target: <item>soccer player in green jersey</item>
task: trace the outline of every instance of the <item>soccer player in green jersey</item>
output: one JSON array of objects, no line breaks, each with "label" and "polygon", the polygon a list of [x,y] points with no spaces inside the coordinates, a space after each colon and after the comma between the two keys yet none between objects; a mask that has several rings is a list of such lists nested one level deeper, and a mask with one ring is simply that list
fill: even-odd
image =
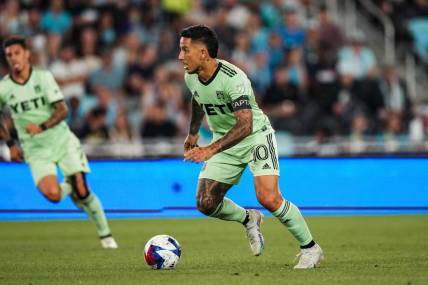
[{"label": "soccer player in green jersey", "polygon": [[[179,59],[184,66],[186,84],[192,95],[192,107],[189,133],[184,143],[184,160],[195,162],[205,162],[200,173],[197,194],[197,207],[203,214],[224,220],[242,223],[246,230],[252,252],[257,256],[261,254],[264,246],[264,240],[260,230],[262,215],[258,210],[246,210],[224,196],[232,186],[238,183],[245,168],[249,165],[254,177],[256,196],[261,205],[271,212],[289,231],[300,244],[299,260],[294,269],[314,268],[324,258],[322,249],[313,239],[307,225],[298,208],[292,203],[284,199],[279,190],[279,170],[277,148],[274,132],[267,117],[257,105],[250,82],[244,72],[234,65],[224,60],[217,59],[218,41],[215,32],[207,26],[198,25],[185,28],[181,33]],[[213,133],[213,141],[208,145],[200,148],[197,143],[199,129],[205,114],[210,128]]]},{"label": "soccer player in green jersey", "polygon": [[[84,210],[95,224],[103,248],[117,248],[117,244],[111,234],[101,203],[95,194],[89,191],[86,181],[85,174],[90,171],[86,157],[82,150],[78,140],[64,121],[68,113],[62,93],[50,72],[32,67],[30,63],[30,51],[27,46],[25,38],[14,36],[3,41],[3,48],[10,72],[0,82],[0,112],[5,106],[9,107],[13,121],[17,130],[22,149],[12,140],[8,130],[0,123],[0,138],[5,140],[10,150],[11,160],[16,161],[25,161],[29,164],[35,184],[39,190],[49,201],[56,203],[70,194],[75,205]],[[65,181],[60,184],[57,177],[56,166],[62,171]]]}]

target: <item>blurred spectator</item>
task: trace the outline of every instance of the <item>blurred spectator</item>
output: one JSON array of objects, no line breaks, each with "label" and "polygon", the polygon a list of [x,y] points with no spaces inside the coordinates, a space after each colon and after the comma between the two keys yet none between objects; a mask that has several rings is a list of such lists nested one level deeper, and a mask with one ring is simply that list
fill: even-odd
[{"label": "blurred spectator", "polygon": [[85,88],[84,84],[88,76],[86,68],[83,62],[79,61],[76,57],[75,51],[73,46],[67,45],[62,48],[60,54],[60,58],[51,64],[50,69],[61,88],[63,93],[66,100],[68,100],[72,97],[81,98],[85,95]]},{"label": "blurred spectator", "polygon": [[422,143],[427,137],[428,139],[428,106],[424,105],[418,107],[415,113],[415,116],[410,123],[409,128],[411,141],[417,143]]},{"label": "blurred spectator", "polygon": [[5,35],[18,34],[23,33],[25,29],[24,25],[25,19],[26,14],[22,14],[20,10],[20,5],[18,1],[14,0],[8,0],[0,6],[2,10],[0,14],[0,33]]},{"label": "blurred spectator", "polygon": [[113,127],[111,128],[110,137],[111,141],[116,142],[124,143],[129,142],[132,140],[133,136],[132,129],[127,117],[125,110],[121,109],[122,110],[119,110],[115,121]]},{"label": "blurred spectator", "polygon": [[337,53],[344,43],[344,38],[341,30],[331,19],[330,14],[326,6],[321,6],[319,13],[319,28],[318,32],[319,36],[319,43],[329,49],[330,49],[333,54]]},{"label": "blurred spectator", "polygon": [[185,18],[184,16],[184,21],[189,24],[204,24],[210,26],[211,26],[213,22],[212,18],[208,13],[204,6],[204,1],[202,0],[194,0],[192,1],[191,2],[191,7],[186,14]]},{"label": "blurred spectator", "polygon": [[79,42],[79,52],[81,60],[85,64],[86,68],[88,74],[90,74],[101,67],[101,60],[99,56],[98,57],[97,42],[98,38],[97,33],[94,29],[90,27],[85,27],[82,31],[80,35]]},{"label": "blurred spectator", "polygon": [[262,1],[260,5],[260,16],[264,26],[271,29],[276,27],[279,26],[282,21],[281,18],[281,12],[283,9],[283,1],[281,0],[269,0],[265,1]]},{"label": "blurred spectator", "polygon": [[69,31],[72,25],[72,17],[68,12],[64,10],[63,4],[64,4],[62,0],[50,0],[50,6],[48,11],[44,12],[41,20],[41,25],[43,29],[48,33],[53,33],[58,34],[62,36]]},{"label": "blurred spectator", "polygon": [[288,84],[296,88],[299,97],[304,98],[306,95],[307,82],[308,78],[307,74],[306,67],[303,61],[301,49],[299,48],[293,48],[288,51],[287,56],[286,70],[287,74],[287,80]]},{"label": "blurred spectator", "polygon": [[393,112],[398,114],[403,118],[405,125],[410,121],[412,114],[412,106],[410,98],[404,81],[399,78],[397,74],[396,67],[388,65],[383,68],[381,76],[378,84],[380,93],[382,97],[384,109],[383,112]]},{"label": "blurred spectator", "polygon": [[[33,6],[31,7],[30,7],[27,13],[27,20],[25,26],[24,26],[22,31],[23,35],[28,36],[26,37],[31,36],[42,35],[41,19],[42,15],[41,14],[40,9],[37,8],[37,6]],[[43,37],[45,37],[44,34]]]},{"label": "blurred spectator", "polygon": [[246,26],[248,22],[250,15],[250,11],[247,6],[244,5],[244,4],[237,0],[225,0],[224,3],[225,6],[228,11],[227,20],[228,24],[235,28],[239,30],[243,30]]},{"label": "blurred spectator", "polygon": [[216,20],[214,24],[214,28],[217,34],[219,39],[222,39],[219,43],[219,51],[223,56],[223,58],[229,58],[230,54],[233,49],[235,43],[235,39],[237,31],[234,27],[228,24],[227,20],[228,10],[222,4],[216,12],[215,16]]},{"label": "blurred spectator", "polygon": [[178,45],[179,41],[177,34],[174,34],[174,32],[168,29],[169,30],[163,30],[160,34],[158,48],[153,44],[149,42],[149,46],[153,47],[156,53],[154,54],[155,58],[151,60],[154,64],[164,63],[171,60],[175,60],[177,56],[177,52],[179,49]]},{"label": "blurred spectator", "polygon": [[388,112],[385,125],[381,139],[385,146],[385,150],[390,152],[394,152],[400,150],[401,146],[407,139],[404,133],[404,128],[400,114],[392,112]]},{"label": "blurred spectator", "polygon": [[288,72],[285,67],[280,67],[275,70],[272,84],[269,87],[263,97],[263,107],[270,119],[275,129],[286,131],[290,132],[294,134],[298,134],[302,132],[303,127],[300,121],[298,114],[300,108],[303,103],[302,99],[299,95],[297,86],[289,84]]},{"label": "blurred spectator", "polygon": [[96,107],[91,109],[87,116],[85,123],[81,131],[77,133],[78,137],[82,139],[86,143],[96,145],[102,144],[109,139],[109,135],[108,128],[106,122],[106,110],[101,107]]},{"label": "blurred spectator", "polygon": [[361,100],[362,94],[362,88],[360,83],[354,80],[353,76],[350,72],[342,71],[343,73],[340,75],[336,92],[335,97],[335,101],[333,104],[333,112],[337,118],[336,123],[340,124],[335,126],[340,133],[345,134],[349,132],[351,121],[355,113],[365,111],[365,107]]},{"label": "blurred spectator", "polygon": [[268,47],[268,42],[270,31],[261,25],[261,21],[257,13],[252,12],[250,15],[249,19],[248,24],[245,29],[246,33],[251,36],[250,37],[250,47],[252,52],[265,52]]},{"label": "blurred spectator", "polygon": [[63,43],[63,38],[58,34],[49,34],[48,33],[46,45],[47,43],[47,56],[48,60],[47,64],[49,65],[53,62],[59,58],[59,54],[61,47]]},{"label": "blurred spectator", "polygon": [[116,119],[119,108],[121,104],[120,100],[118,99],[120,95],[112,90],[101,85],[98,85],[93,88],[94,95],[90,96],[86,96],[81,102],[80,107],[80,113],[86,114],[90,109],[97,108],[102,108],[105,112],[105,119],[106,125],[109,129],[113,126]]},{"label": "blurred spectator", "polygon": [[284,44],[285,48],[289,49],[290,48],[299,47],[303,46],[305,39],[305,31],[299,19],[298,14],[295,8],[291,6],[286,8],[283,12],[283,21],[279,28],[278,32],[282,39]]},{"label": "blurred spectator", "polygon": [[354,114],[351,121],[351,128],[349,136],[349,151],[352,153],[361,153],[367,151],[367,143],[365,140],[366,136],[370,135],[369,128],[369,124],[367,116],[363,112],[359,112]]},{"label": "blurred spectator", "polygon": [[111,11],[106,11],[102,13],[100,18],[98,31],[99,31],[100,42],[102,45],[111,46],[116,42],[117,38],[117,34],[115,28],[114,16],[113,15]]},{"label": "blurred spectator", "polygon": [[268,60],[270,69],[272,71],[278,67],[280,65],[284,58],[284,49],[282,39],[278,33],[274,32],[273,31],[270,35],[269,40],[267,53],[269,56]]},{"label": "blurred spectator", "polygon": [[364,34],[360,31],[355,31],[352,35],[350,39],[350,45],[344,47],[340,50],[339,54],[338,69],[339,73],[342,73],[342,70],[350,71],[352,76],[357,79],[362,79],[367,77],[371,77],[375,75],[376,67],[376,59],[372,50],[365,46],[364,42],[365,38]]},{"label": "blurred spectator", "polygon": [[113,54],[109,56],[112,57],[112,66],[114,66],[116,70],[119,70],[123,72],[126,70],[127,65],[136,61],[138,57],[138,53],[141,46],[140,40],[137,32],[133,31],[129,32],[122,36],[121,40],[122,42],[119,47],[115,48]]},{"label": "blurred spectator", "polygon": [[113,64],[112,52],[110,49],[106,49],[102,55],[102,64],[100,68],[95,71],[90,75],[89,82],[92,88],[96,86],[102,86],[109,89],[113,91],[119,91],[123,84],[124,77],[124,73],[122,69],[114,65]]},{"label": "blurred spectator", "polygon": [[162,103],[157,103],[148,108],[144,121],[141,127],[140,134],[142,138],[172,138],[177,134],[177,130],[175,125],[167,116],[165,105]]},{"label": "blurred spectator", "polygon": [[257,97],[259,96],[263,96],[264,90],[269,87],[271,80],[271,73],[268,62],[268,55],[264,52],[260,51],[254,55],[254,68],[250,71],[248,75],[251,80],[252,84]]},{"label": "blurred spectator", "polygon": [[235,44],[233,52],[232,50],[231,58],[232,62],[240,68],[245,72],[247,73],[251,73],[254,69],[253,61],[251,59],[251,52],[250,39],[248,35],[248,34],[242,32],[237,35],[235,39]]}]

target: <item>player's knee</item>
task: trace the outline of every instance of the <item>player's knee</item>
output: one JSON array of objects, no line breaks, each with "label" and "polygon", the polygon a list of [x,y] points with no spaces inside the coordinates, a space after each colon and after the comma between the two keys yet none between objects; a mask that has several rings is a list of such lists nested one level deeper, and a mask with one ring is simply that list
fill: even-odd
[{"label": "player's knee", "polygon": [[271,211],[271,212],[276,210],[280,205],[281,203],[280,198],[279,196],[274,194],[275,193],[272,193],[268,194],[257,194],[257,198],[260,204],[265,208]]},{"label": "player's knee", "polygon": [[61,200],[61,196],[60,189],[53,187],[45,190],[42,190],[42,192],[46,198],[48,200],[53,203],[59,203]]}]

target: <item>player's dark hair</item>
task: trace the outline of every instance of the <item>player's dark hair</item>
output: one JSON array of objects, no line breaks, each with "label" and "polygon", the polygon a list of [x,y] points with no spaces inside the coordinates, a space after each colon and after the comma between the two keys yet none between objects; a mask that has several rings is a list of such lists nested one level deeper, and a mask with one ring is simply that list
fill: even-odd
[{"label": "player's dark hair", "polygon": [[215,58],[217,57],[218,49],[219,45],[218,43],[218,39],[216,33],[212,29],[207,26],[203,25],[194,25],[186,28],[181,31],[180,35],[181,37],[190,38],[193,40],[199,41],[205,44],[209,53],[210,57]]},{"label": "player's dark hair", "polygon": [[19,36],[11,36],[7,38],[3,41],[3,50],[12,45],[18,44],[19,45],[25,49],[29,48],[28,47],[27,42],[25,37]]}]

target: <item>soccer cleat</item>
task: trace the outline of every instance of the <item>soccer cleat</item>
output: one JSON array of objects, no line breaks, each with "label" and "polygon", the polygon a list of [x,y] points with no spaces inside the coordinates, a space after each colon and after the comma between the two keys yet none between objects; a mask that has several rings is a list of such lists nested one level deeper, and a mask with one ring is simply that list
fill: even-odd
[{"label": "soccer cleat", "polygon": [[117,249],[118,247],[118,245],[115,240],[112,236],[107,236],[109,237],[105,237],[100,240],[101,244],[101,246],[105,249]]},{"label": "soccer cleat", "polygon": [[324,261],[324,256],[323,252],[321,248],[318,244],[316,244],[310,248],[305,249],[301,249],[300,253],[296,255],[299,259],[298,263],[294,266],[294,269],[306,269],[315,268],[323,259]]},{"label": "soccer cleat", "polygon": [[249,219],[245,226],[247,238],[249,239],[251,249],[254,255],[257,256],[261,255],[264,248],[264,239],[260,229],[262,221],[263,221],[263,217],[262,213],[256,210],[248,210]]}]

